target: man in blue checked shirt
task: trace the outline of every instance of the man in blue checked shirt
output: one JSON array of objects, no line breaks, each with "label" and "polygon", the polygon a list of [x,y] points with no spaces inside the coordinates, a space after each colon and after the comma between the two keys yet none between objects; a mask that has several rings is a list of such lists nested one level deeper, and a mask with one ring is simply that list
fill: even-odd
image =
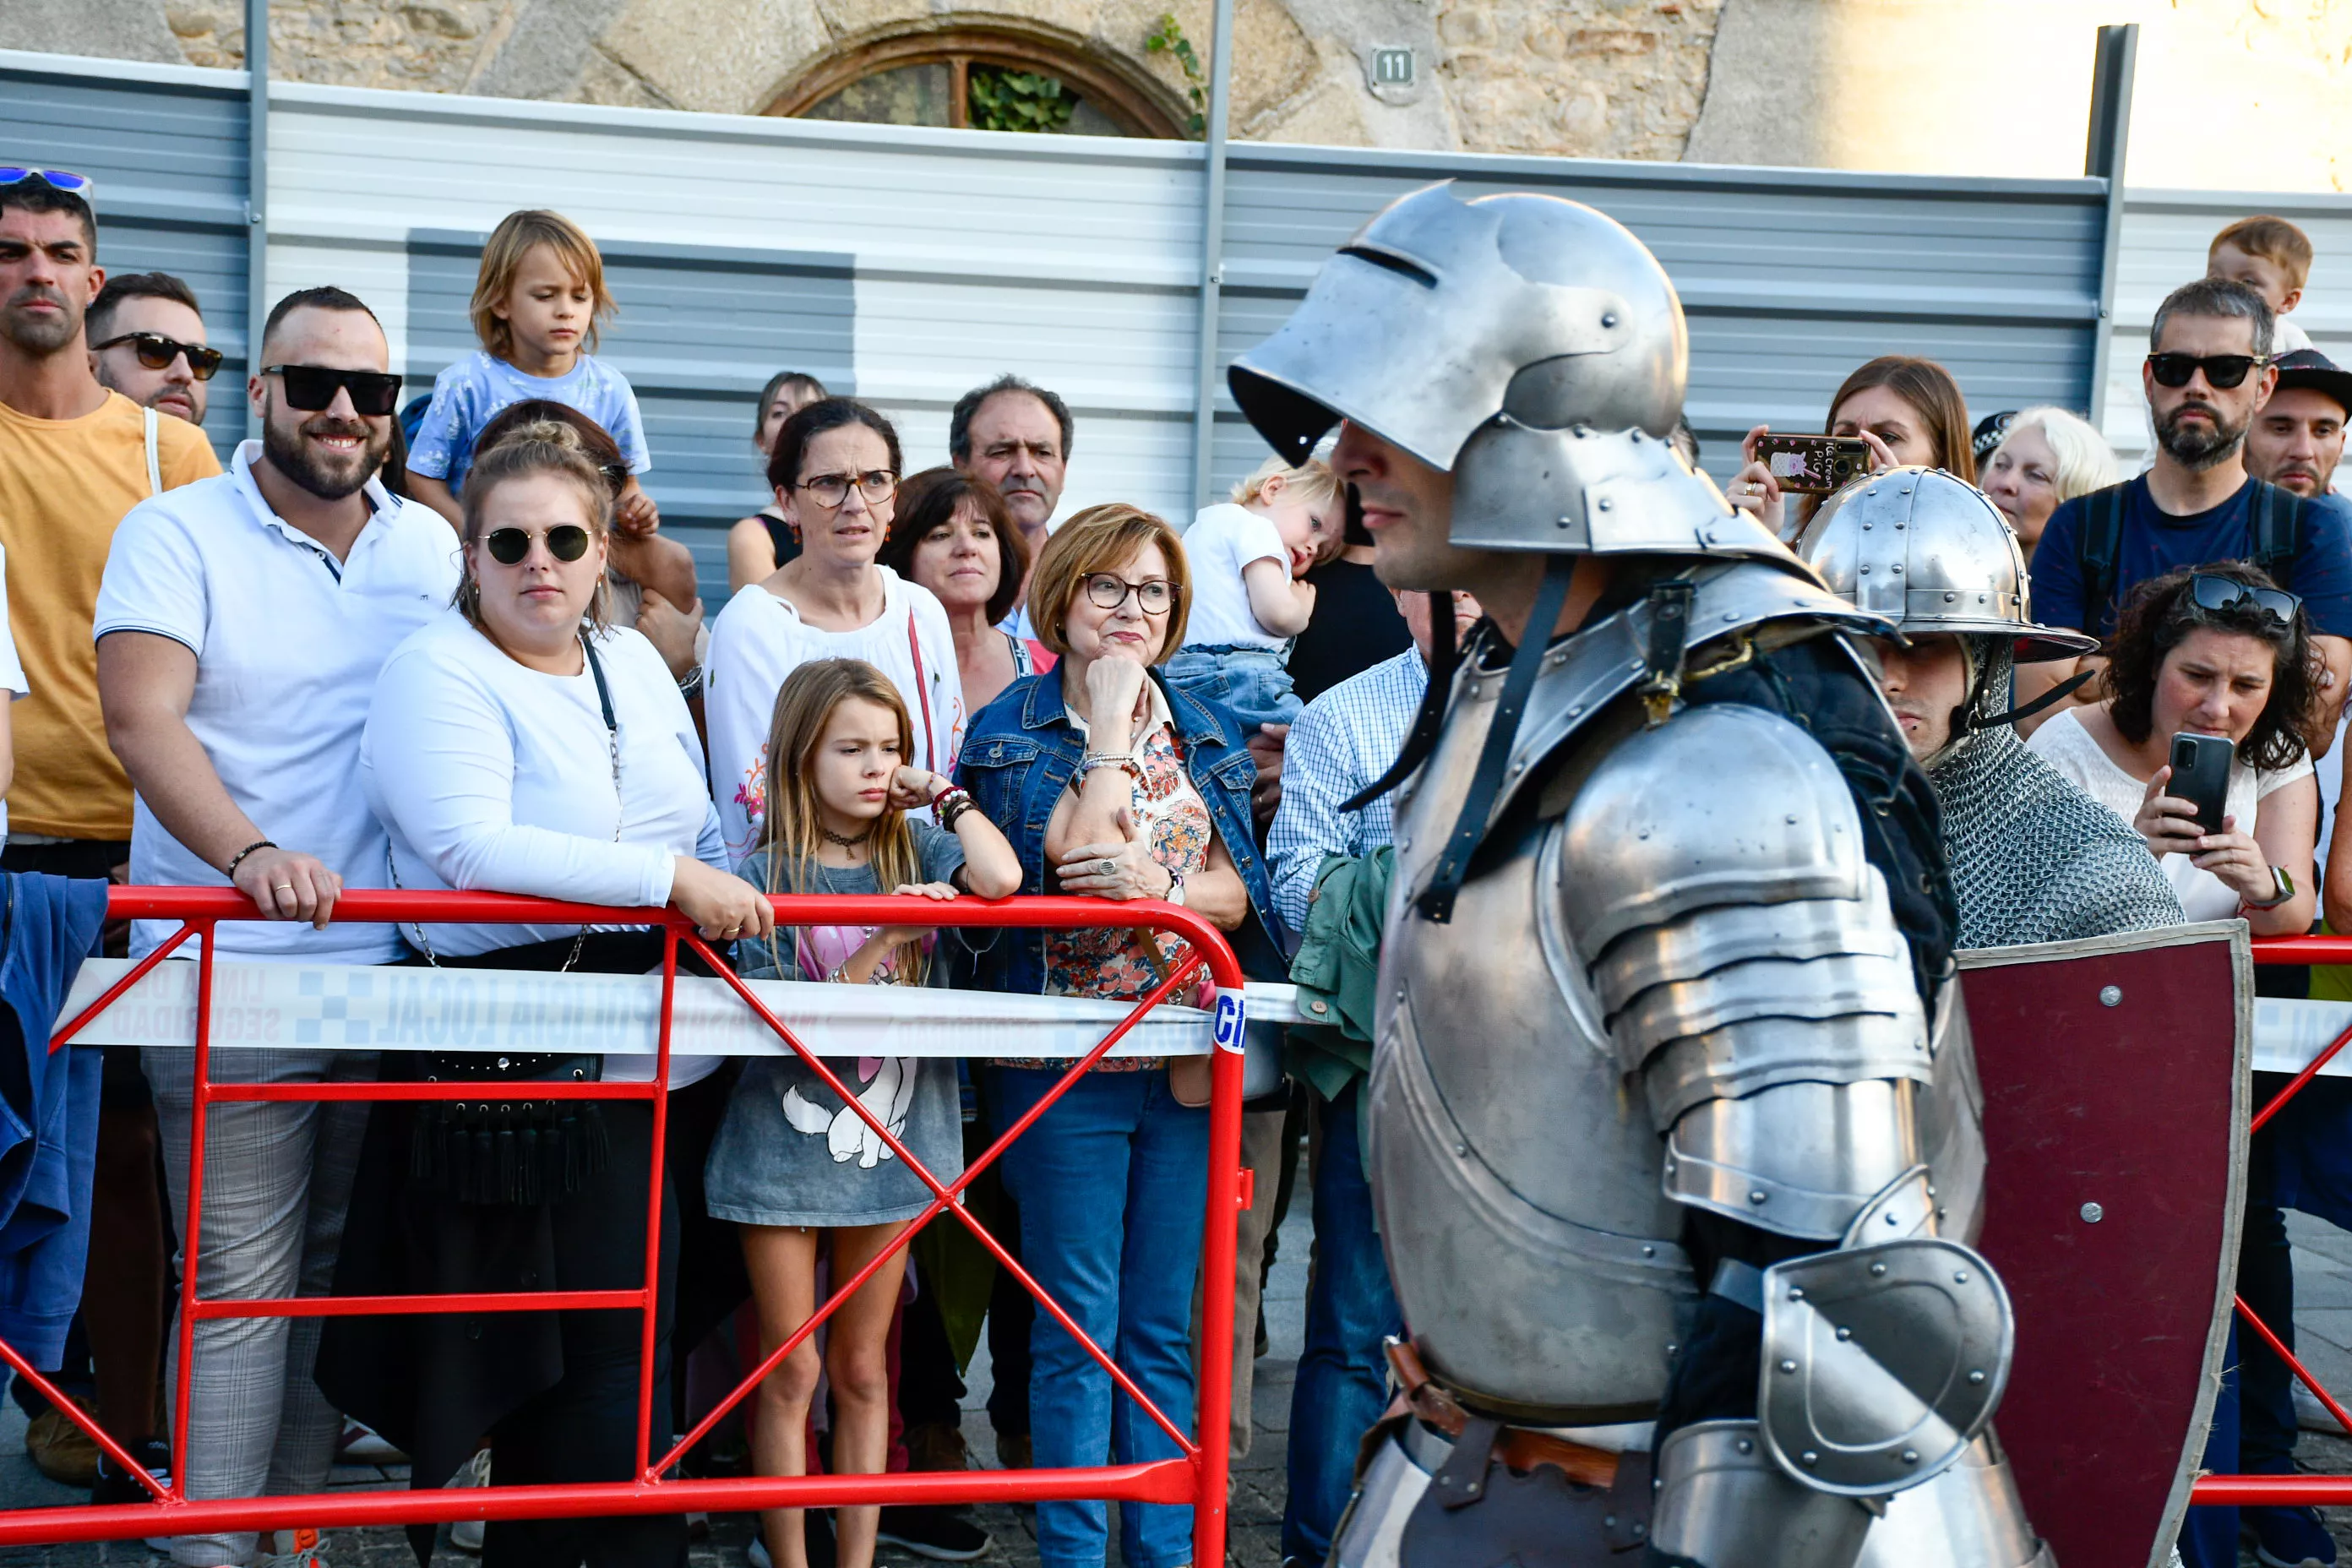
[{"label": "man in blue checked shirt", "polygon": [[[1287,1459],[1288,1489],[1281,1542],[1285,1563],[1322,1563],[1350,1492],[1359,1440],[1380,1417],[1387,1398],[1381,1340],[1404,1330],[1381,1254],[1362,1156],[1359,1112],[1362,1075],[1359,1070],[1336,1088],[1328,1074],[1312,1077],[1318,1142],[1312,1175],[1316,1254],[1304,1346],[1296,1378]],[[1393,801],[1385,795],[1355,813],[1341,812],[1339,805],[1385,773],[1399,755],[1426,687],[1432,629],[1427,594],[1397,594],[1414,647],[1328,689],[1307,704],[1289,730],[1283,776],[1284,793],[1266,840],[1276,908],[1290,929],[1304,931],[1318,877],[1329,857],[1364,857],[1391,844]],[[1456,629],[1466,629],[1483,613],[1469,594],[1454,595]]]}]

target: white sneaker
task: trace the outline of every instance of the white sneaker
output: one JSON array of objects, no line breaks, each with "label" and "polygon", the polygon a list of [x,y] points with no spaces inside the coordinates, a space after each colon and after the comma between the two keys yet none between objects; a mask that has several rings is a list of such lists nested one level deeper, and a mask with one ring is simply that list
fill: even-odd
[{"label": "white sneaker", "polygon": [[2303,1430],[2344,1436],[2344,1427],[2320,1401],[2298,1380],[2291,1385],[2298,1427]]},{"label": "white sneaker", "polygon": [[[486,1447],[477,1450],[452,1478],[450,1487],[484,1488],[490,1485],[491,1450]],[[478,1555],[483,1549],[486,1521],[478,1520],[465,1520],[453,1522],[450,1532],[450,1545],[457,1552]]]}]

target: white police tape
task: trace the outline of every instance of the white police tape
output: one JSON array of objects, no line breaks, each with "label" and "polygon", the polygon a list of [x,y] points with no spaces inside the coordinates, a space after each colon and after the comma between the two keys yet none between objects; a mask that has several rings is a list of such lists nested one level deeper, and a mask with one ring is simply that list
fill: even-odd
[{"label": "white police tape", "polygon": [[[660,976],[222,962],[215,963],[212,1032],[215,1047],[474,1050],[650,1055],[657,1051]],[[1131,1010],[1129,1003],[951,990],[750,981],[751,990],[814,1050],[836,1056],[1070,1058],[1087,1054]],[[198,964],[175,959],[160,964],[76,1037],[76,1044],[173,1047],[194,1046]],[[671,1045],[677,1055],[782,1056],[790,1050],[720,980],[679,976]],[[1244,994],[1221,990],[1215,1013],[1166,1004],[1150,1011],[1111,1051],[1119,1058],[1204,1055],[1216,1044],[1240,1050]],[[96,1001],[131,967],[128,960],[87,960],[58,1019],[59,1027]],[[1250,984],[1245,1014],[1265,1022],[1297,1021],[1293,986]]]},{"label": "white police tape", "polygon": [[[2301,1070],[2352,1024],[2352,1003],[2257,997],[2254,1005],[2252,1067],[2255,1071],[2294,1074]],[[2352,1046],[2322,1067],[2319,1077],[2352,1077]]]},{"label": "white police tape", "polygon": [[1248,1010],[1244,992],[1223,987],[1217,989],[1214,995],[1213,1040],[1216,1048],[1234,1054],[1243,1054],[1245,1049],[1245,1029]]}]

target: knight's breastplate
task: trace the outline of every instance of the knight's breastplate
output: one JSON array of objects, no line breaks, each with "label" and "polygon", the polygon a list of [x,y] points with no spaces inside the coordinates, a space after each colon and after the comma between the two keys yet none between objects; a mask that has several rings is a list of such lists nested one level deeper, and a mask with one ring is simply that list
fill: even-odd
[{"label": "knight's breastplate", "polygon": [[[1449,924],[1434,924],[1407,911],[1467,792],[1504,679],[1500,670],[1462,679],[1439,746],[1400,805],[1370,1110],[1372,1171],[1380,1227],[1400,1304],[1429,1369],[1468,1403],[1529,1424],[1568,1426],[1644,1419],[1654,1414],[1695,1288],[1678,1237],[1682,1216],[1661,1185],[1662,1142],[1639,1086],[1626,1080],[1601,1026],[1602,1015],[1560,925],[1563,828],[1557,816],[1539,821],[1495,868],[1465,882]],[[1559,676],[1573,642],[1549,657],[1521,733],[1570,719]],[[1622,731],[1606,723],[1574,736],[1540,766],[1580,774]]]}]

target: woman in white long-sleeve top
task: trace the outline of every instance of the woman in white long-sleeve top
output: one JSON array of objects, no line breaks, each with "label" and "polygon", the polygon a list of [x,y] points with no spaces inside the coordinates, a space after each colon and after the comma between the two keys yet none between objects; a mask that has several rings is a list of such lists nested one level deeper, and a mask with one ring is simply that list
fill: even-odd
[{"label": "woman in white long-sleeve top", "polygon": [[[466,491],[465,575],[453,610],[409,637],[383,666],[362,744],[362,783],[390,837],[390,879],[400,888],[489,890],[627,906],[675,905],[712,938],[764,935],[773,925],[765,898],[726,871],[693,722],[664,661],[635,631],[604,625],[602,608],[610,499],[604,479],[566,426],[533,426],[479,458]],[[677,1222],[668,1180],[650,1195],[651,1108],[646,1101],[530,1100],[530,1081],[646,1080],[652,1058],[601,1055],[593,1034],[531,1040],[533,1055],[386,1050],[385,1077],[482,1081],[482,1100],[374,1108],[337,1294],[635,1289],[642,1280],[646,1203],[656,1195],[666,1215],[653,1442],[666,1444],[667,1334]],[[499,1484],[623,1479],[633,1474],[641,1325],[634,1312],[593,1311],[336,1319],[321,1353],[320,1381],[331,1398],[411,1453],[415,1486],[442,1486],[488,1432]],[[643,928],[439,924],[403,926],[417,966],[641,973],[660,965],[660,931]],[[685,1524],[677,1516],[491,1523],[486,1563],[682,1564]],[[670,1086],[682,1100],[717,1063],[674,1058]]]}]

